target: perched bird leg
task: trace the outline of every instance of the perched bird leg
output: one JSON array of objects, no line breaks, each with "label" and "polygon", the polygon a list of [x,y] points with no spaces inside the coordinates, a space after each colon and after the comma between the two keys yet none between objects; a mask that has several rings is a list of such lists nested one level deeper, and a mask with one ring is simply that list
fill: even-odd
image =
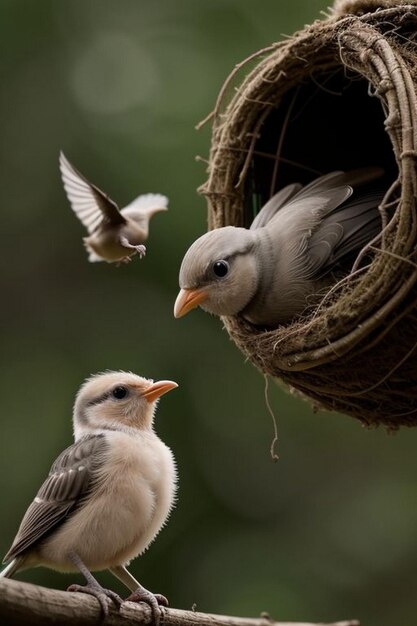
[{"label": "perched bird leg", "polygon": [[133,592],[125,601],[138,602],[144,602],[150,607],[155,625],[159,626],[159,624],[162,612],[160,606],[168,607],[168,601],[166,597],[160,594],[154,594],[142,586],[130,573],[124,566],[118,566],[110,569],[110,571],[128,588]]},{"label": "perched bird leg", "polygon": [[122,246],[126,248],[135,250],[138,254],[140,258],[144,257],[146,253],[146,248],[145,246],[141,244],[137,245],[130,244],[128,240],[125,236],[120,236],[119,240]]},{"label": "perched bird leg", "polygon": [[66,590],[70,592],[77,592],[86,593],[96,597],[100,604],[103,615],[106,616],[109,614],[108,598],[113,601],[115,605],[119,608],[123,601],[118,594],[108,589],[102,587],[75,552],[71,552],[68,556],[71,561],[83,575],[87,581],[87,585],[72,584]]},{"label": "perched bird leg", "polygon": [[155,626],[159,626],[160,620],[162,613],[161,606],[168,606],[168,600],[163,595],[159,594],[155,594],[151,592],[139,584],[136,590],[129,596],[124,601],[137,602],[144,602],[150,607],[152,614],[154,620]]}]

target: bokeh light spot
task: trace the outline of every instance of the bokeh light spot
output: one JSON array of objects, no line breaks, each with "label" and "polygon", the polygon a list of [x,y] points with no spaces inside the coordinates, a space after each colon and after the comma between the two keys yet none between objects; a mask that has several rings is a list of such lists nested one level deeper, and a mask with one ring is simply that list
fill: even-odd
[{"label": "bokeh light spot", "polygon": [[150,101],[158,88],[157,67],[146,47],[140,45],[130,36],[116,32],[102,32],[97,34],[91,43],[81,50],[75,61],[71,75],[71,85],[74,96],[79,106],[88,111],[103,114],[114,114],[126,111]]}]

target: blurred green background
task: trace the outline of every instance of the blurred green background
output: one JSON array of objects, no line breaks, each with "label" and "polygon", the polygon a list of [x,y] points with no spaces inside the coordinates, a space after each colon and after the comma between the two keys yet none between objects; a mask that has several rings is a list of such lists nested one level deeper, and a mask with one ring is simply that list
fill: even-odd
[{"label": "blurred green background", "polygon": [[[6,552],[23,514],[57,454],[71,442],[71,408],[76,390],[87,375],[105,369],[129,369],[149,377],[177,379],[181,388],[161,400],[155,427],[176,455],[180,477],[179,501],[169,523],[150,550],[132,564],[132,572],[149,588],[167,594],[173,606],[212,612],[257,616],[262,610],[281,620],[326,621],[357,617],[367,626],[415,624],[417,564],[417,430],[404,430],[391,437],[382,430],[365,430],[353,419],[328,413],[314,414],[308,405],[272,384],[270,396],[279,421],[279,463],[273,464],[268,452],[273,428],[263,400],[263,377],[237,352],[218,320],[198,310],[178,321],[172,317],[179,264],[187,246],[206,229],[206,203],[195,191],[205,179],[205,166],[194,157],[208,154],[210,128],[196,132],[193,126],[211,110],[222,81],[239,60],[320,16],[326,0],[262,0],[69,0],[1,0],[0,5],[1,130],[0,159],[2,221],[1,280],[2,300],[1,441],[1,551]],[[170,211],[152,220],[147,259],[119,268],[105,264],[89,264],[80,239],[84,232],[65,198],[58,171],[58,153],[61,147],[81,171],[123,205],[142,192],[162,192],[170,197]],[[40,569],[18,575],[25,580],[64,589],[75,578]],[[99,574],[100,581],[122,591],[116,582]]]}]

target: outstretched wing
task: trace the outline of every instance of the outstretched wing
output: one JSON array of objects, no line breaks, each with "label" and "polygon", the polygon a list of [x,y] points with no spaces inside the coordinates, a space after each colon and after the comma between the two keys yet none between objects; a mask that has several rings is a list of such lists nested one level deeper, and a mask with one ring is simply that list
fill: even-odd
[{"label": "outstretched wing", "polygon": [[61,151],[59,160],[62,179],[67,196],[73,210],[91,235],[100,225],[104,221],[112,225],[122,224],[126,222],[116,203],[97,187],[88,181],[68,160]]},{"label": "outstretched wing", "polygon": [[133,219],[137,222],[141,222],[142,219],[148,222],[149,218],[155,213],[167,210],[168,206],[168,198],[161,194],[148,193],[140,195],[128,205],[121,210],[122,215],[131,219]]},{"label": "outstretched wing", "polygon": [[10,560],[18,556],[31,547],[62,522],[81,499],[88,494],[95,474],[103,462],[108,445],[103,435],[95,435],[80,440],[64,450],[51,467],[50,473],[27,510],[11,547],[5,556],[4,561]]}]

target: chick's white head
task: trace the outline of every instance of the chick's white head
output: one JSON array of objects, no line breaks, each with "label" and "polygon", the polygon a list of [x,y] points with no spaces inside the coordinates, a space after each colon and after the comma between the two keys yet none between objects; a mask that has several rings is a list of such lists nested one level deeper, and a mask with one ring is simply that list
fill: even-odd
[{"label": "chick's white head", "polygon": [[117,371],[110,371],[95,375],[86,380],[80,389],[76,397],[73,414],[74,434],[76,440],[85,435],[95,431],[112,430],[130,431],[151,429],[158,398],[178,386],[175,382],[166,380],[155,382],[129,372]]},{"label": "chick's white head", "polygon": [[226,226],[206,233],[194,242],[185,255],[179,272],[179,284],[181,289],[175,302],[174,311],[175,318],[181,317],[197,306],[215,315],[234,315],[242,311],[250,301],[256,291],[258,280],[257,260],[254,251],[254,234],[247,229],[230,226]]}]

